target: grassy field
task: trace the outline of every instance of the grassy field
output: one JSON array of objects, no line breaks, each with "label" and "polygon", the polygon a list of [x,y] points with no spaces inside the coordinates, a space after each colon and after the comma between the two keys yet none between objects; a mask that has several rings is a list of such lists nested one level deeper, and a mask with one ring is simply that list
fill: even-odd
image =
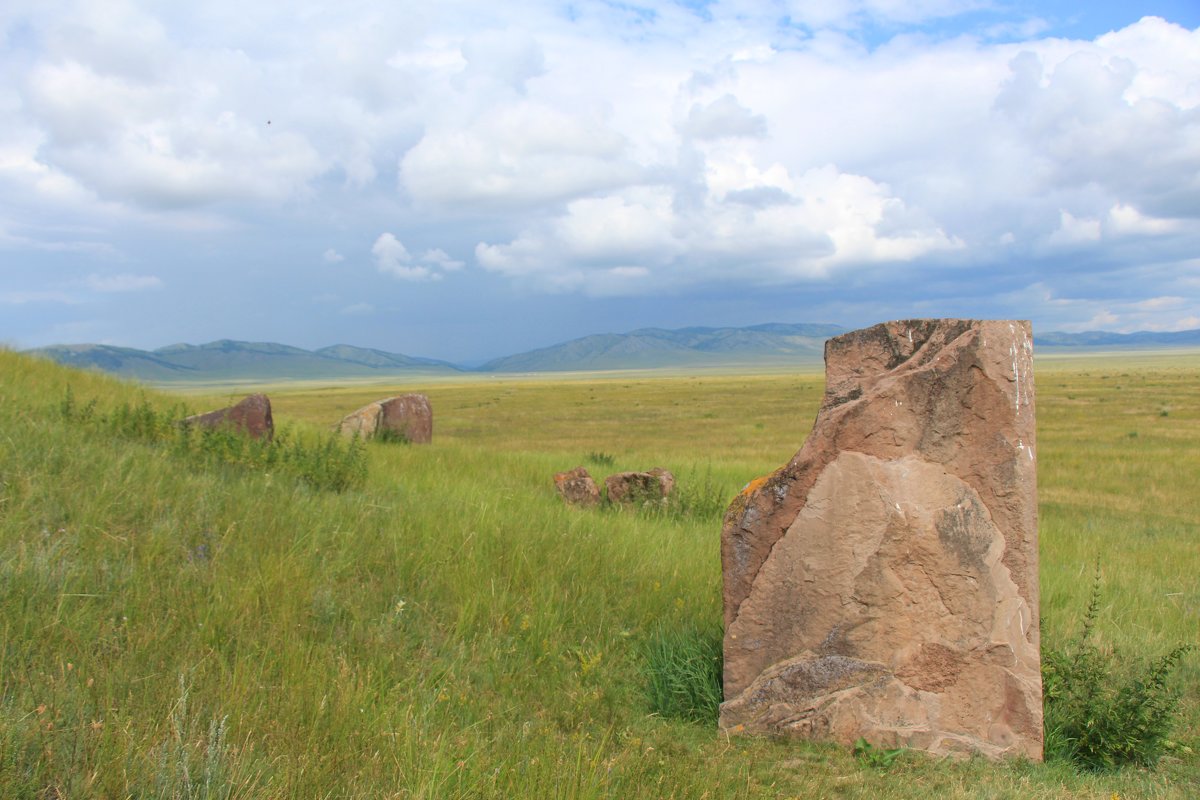
[{"label": "grassy field", "polygon": [[[554,496],[551,474],[581,464],[598,473],[666,466],[695,497],[726,497],[791,457],[808,434],[822,390],[821,375],[637,374],[521,379],[438,380],[401,386],[292,384],[266,387],[279,424],[300,433],[326,428],[367,401],[402,391],[425,391],[436,412],[432,446],[369,445],[366,484],[343,492],[320,491],[285,473],[215,465],[63,419],[56,411],[69,385],[79,404],[94,398],[100,410],[144,398],[165,409],[180,399],[0,352],[0,797],[373,798],[509,797],[1192,798],[1200,792],[1200,655],[1194,653],[1174,676],[1185,692],[1177,739],[1194,753],[1168,756],[1156,770],[1084,775],[1065,763],[942,762],[907,753],[884,770],[838,747],[722,737],[710,726],[650,714],[644,648],[659,630],[710,626],[720,620],[719,516],[570,511]],[[1200,357],[1050,359],[1037,365],[1044,644],[1061,641],[1078,630],[1098,561],[1103,575],[1098,637],[1124,651],[1150,657],[1200,634]],[[231,390],[208,386],[183,398],[196,411],[226,402]]]}]

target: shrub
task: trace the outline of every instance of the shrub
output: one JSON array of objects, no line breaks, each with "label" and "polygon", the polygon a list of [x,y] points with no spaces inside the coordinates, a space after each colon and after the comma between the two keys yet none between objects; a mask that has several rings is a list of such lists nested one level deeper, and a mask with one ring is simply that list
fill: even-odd
[{"label": "shrub", "polygon": [[648,679],[648,691],[651,709],[662,716],[706,723],[715,723],[723,696],[722,679],[723,657],[723,632],[719,625],[702,627],[693,625],[680,628],[663,626],[651,638],[645,646],[644,656]]},{"label": "shrub", "polygon": [[1097,568],[1092,594],[1080,634],[1061,649],[1044,649],[1042,669],[1045,717],[1045,752],[1047,759],[1065,759],[1086,770],[1111,771],[1128,765],[1154,767],[1164,753],[1178,746],[1169,739],[1180,696],[1168,683],[1168,677],[1193,645],[1180,645],[1146,665],[1123,660],[1115,649],[1098,646],[1092,639],[1100,601],[1100,572]]}]

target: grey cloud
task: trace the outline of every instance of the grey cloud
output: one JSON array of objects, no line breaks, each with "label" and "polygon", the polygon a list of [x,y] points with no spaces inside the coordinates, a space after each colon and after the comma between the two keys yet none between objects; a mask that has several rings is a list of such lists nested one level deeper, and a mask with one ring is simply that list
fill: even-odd
[{"label": "grey cloud", "polygon": [[765,208],[777,205],[787,205],[795,202],[795,198],[783,190],[772,186],[761,186],[752,188],[735,190],[727,193],[724,197],[726,201],[745,205],[755,208]]},{"label": "grey cloud", "polygon": [[763,115],[755,114],[740,104],[732,94],[726,94],[708,104],[694,104],[690,109],[684,130],[695,139],[708,140],[730,137],[762,138],[767,134],[767,121]]}]

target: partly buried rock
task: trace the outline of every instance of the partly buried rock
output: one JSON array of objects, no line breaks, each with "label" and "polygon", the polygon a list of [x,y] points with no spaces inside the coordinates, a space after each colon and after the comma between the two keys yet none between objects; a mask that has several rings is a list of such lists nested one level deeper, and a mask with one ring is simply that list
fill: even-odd
[{"label": "partly buried rock", "polygon": [[875,746],[920,748],[936,754],[977,753],[990,757],[1042,757],[1042,707],[1039,639],[1034,402],[1031,329],[1026,321],[914,320],[882,324],[831,339],[826,346],[826,392],[811,435],[791,462],[767,478],[754,482],[730,505],[722,536],[725,624],[723,729],[853,742],[862,737]]},{"label": "partly buried rock", "polygon": [[182,420],[182,424],[210,428],[229,427],[243,432],[251,437],[269,440],[273,439],[273,421],[270,402],[265,394],[252,394],[235,405],[203,414],[190,416]]},{"label": "partly buried rock", "polygon": [[624,472],[605,477],[605,484],[609,501],[621,505],[639,505],[665,502],[673,490],[675,479],[672,473],[665,469],[657,467],[645,472]]},{"label": "partly buried rock", "polygon": [[341,433],[348,436],[356,434],[365,439],[381,436],[394,436],[410,443],[430,443],[432,439],[432,411],[428,398],[423,394],[406,394],[373,402],[344,417],[339,426]]},{"label": "partly buried rock", "polygon": [[556,473],[553,478],[556,489],[567,505],[591,506],[597,505],[600,501],[600,492],[598,486],[585,468],[580,466],[569,471]]}]

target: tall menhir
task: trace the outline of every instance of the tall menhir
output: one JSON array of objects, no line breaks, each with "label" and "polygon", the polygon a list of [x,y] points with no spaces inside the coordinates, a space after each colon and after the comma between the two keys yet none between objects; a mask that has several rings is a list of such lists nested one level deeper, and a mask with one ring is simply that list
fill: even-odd
[{"label": "tall menhir", "polygon": [[1042,755],[1042,713],[1039,642],[1035,418],[1031,328],[1028,322],[939,319],[890,322],[836,337],[826,344],[826,392],[811,434],[787,466],[749,485],[727,511],[722,536],[725,630],[725,699],[719,721],[724,730],[855,742],[860,736],[878,747],[916,747],[936,754],[977,753],[993,758]]}]

